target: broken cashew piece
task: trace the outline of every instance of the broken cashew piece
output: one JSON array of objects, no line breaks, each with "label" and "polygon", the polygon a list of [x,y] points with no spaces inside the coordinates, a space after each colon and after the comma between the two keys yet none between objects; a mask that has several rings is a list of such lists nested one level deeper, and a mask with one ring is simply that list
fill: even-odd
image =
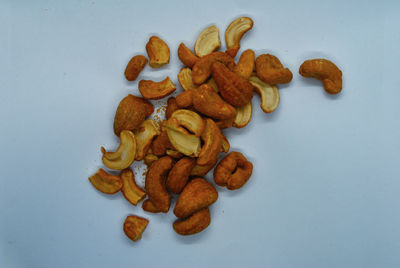
[{"label": "broken cashew piece", "polygon": [[280,95],[278,90],[276,86],[272,86],[262,81],[257,77],[252,75],[249,79],[250,82],[254,87],[261,98],[261,102],[260,106],[262,110],[266,113],[270,113],[274,111],[277,107],[279,105],[280,99]]},{"label": "broken cashew piece", "polygon": [[194,91],[192,90],[188,90],[181,93],[176,97],[177,105],[178,107],[183,108],[188,108],[192,106],[193,104],[193,99]]},{"label": "broken cashew piece", "polygon": [[242,128],[244,127],[250,122],[252,114],[252,104],[253,103],[249,102],[247,104],[241,107],[236,108],[236,116],[233,122],[233,126],[237,128]]},{"label": "broken cashew piece", "polygon": [[228,140],[224,134],[223,134],[221,130],[222,141],[221,139],[221,152],[227,153],[228,151],[229,153],[230,148],[230,144]]},{"label": "broken cashew piece", "polygon": [[102,160],[105,166],[111,169],[121,170],[127,168],[134,162],[136,154],[136,140],[134,135],[131,131],[123,130],[120,134],[120,145],[115,152],[106,152],[105,148],[101,146],[101,150],[103,154]]},{"label": "broken cashew piece", "polygon": [[225,32],[225,39],[226,45],[228,49],[227,48],[226,54],[227,52],[230,56],[235,57],[237,53],[240,48],[240,42],[243,35],[253,27],[253,21],[251,18],[247,17],[239,17],[230,23]]},{"label": "broken cashew piece", "polygon": [[146,57],[142,55],[136,55],[138,56],[134,56],[129,62],[126,68],[124,73],[126,78],[128,81],[132,81],[136,80],[141,71],[143,70],[146,65],[148,61]]},{"label": "broken cashew piece", "polygon": [[202,231],[208,227],[211,221],[210,213],[208,208],[204,208],[204,209],[198,211],[193,214],[187,218],[185,219],[180,219],[176,220],[173,224],[173,228],[175,232],[181,235],[192,235],[198,233]]},{"label": "broken cashew piece", "polygon": [[120,190],[121,190],[123,184],[120,177],[118,176],[112,175],[100,168],[93,176],[89,177],[89,180],[96,189],[103,193],[108,194],[114,194]]},{"label": "broken cashew piece", "polygon": [[142,96],[146,99],[150,99],[155,100],[163,98],[169,95],[174,92],[176,88],[175,84],[171,81],[169,77],[168,77],[163,80],[158,82],[155,82],[151,80],[143,80],[139,81],[138,88]]},{"label": "broken cashew piece", "polygon": [[122,171],[120,176],[123,183],[123,185],[121,191],[126,199],[132,204],[135,206],[146,196],[146,193],[136,184],[134,175],[133,171],[129,168]]},{"label": "broken cashew piece", "polygon": [[178,80],[180,84],[184,90],[195,90],[199,87],[198,86],[193,83],[192,76],[192,71],[190,68],[186,67],[181,69],[178,75]]},{"label": "broken cashew piece", "polygon": [[292,80],[293,76],[292,72],[288,68],[284,68],[284,67],[278,58],[270,54],[262,54],[256,58],[255,65],[256,63],[256,70],[257,76],[263,81],[271,85],[281,84],[288,83]]},{"label": "broken cashew piece", "polygon": [[198,37],[196,41],[194,49],[196,54],[198,57],[202,57],[209,54],[217,49],[221,46],[221,43],[219,35],[219,29],[214,25],[212,25],[203,30]]},{"label": "broken cashew piece", "polygon": [[164,123],[164,125],[169,139],[174,148],[178,151],[185,155],[192,157],[197,157],[200,152],[201,143],[200,138],[190,133],[180,126],[178,120],[175,118],[171,118]]},{"label": "broken cashew piece", "polygon": [[168,119],[171,117],[172,113],[179,109],[179,105],[178,107],[176,99],[175,97],[169,97],[167,101],[167,105],[165,114],[165,118]]},{"label": "broken cashew piece", "polygon": [[194,159],[188,157],[184,157],[177,162],[171,170],[168,175],[168,177],[166,181],[166,185],[169,190],[170,191],[175,194],[179,194],[182,190],[186,184],[189,178],[189,176],[196,162]]},{"label": "broken cashew piece", "polygon": [[193,168],[190,174],[190,176],[198,176],[203,177],[208,174],[209,171],[217,164],[218,158],[214,160],[216,161],[208,165],[198,165],[196,164]]},{"label": "broken cashew piece", "polygon": [[191,68],[192,68],[195,63],[199,60],[199,58],[193,54],[193,52],[182,43],[181,43],[178,48],[178,56],[182,63],[187,66]]},{"label": "broken cashew piece", "polygon": [[135,160],[140,161],[144,158],[146,154],[150,147],[152,141],[154,137],[160,134],[160,132],[158,124],[154,121],[150,119],[148,119],[143,122],[134,132],[134,133],[136,140],[136,146],[137,148],[136,153]]},{"label": "broken cashew piece", "polygon": [[168,45],[160,38],[156,36],[152,36],[146,45],[146,49],[148,56],[150,60],[149,65],[153,68],[159,68],[169,63],[170,53]]},{"label": "broken cashew piece", "polygon": [[124,232],[127,236],[129,238],[133,241],[135,242],[141,239],[142,234],[146,228],[148,223],[150,221],[146,219],[135,215],[129,215],[125,220],[123,227]]},{"label": "broken cashew piece", "polygon": [[247,79],[249,78],[254,70],[255,64],[255,54],[253,50],[250,49],[243,51],[238,62],[234,69],[234,72],[244,78]]},{"label": "broken cashew piece", "polygon": [[148,166],[149,166],[154,162],[159,159],[159,157],[151,153],[148,153],[144,158],[144,163]]},{"label": "broken cashew piece", "polygon": [[305,61],[300,67],[298,72],[304,77],[310,77],[315,78],[323,82],[323,86],[326,92],[330,94],[338,94],[342,89],[342,73],[340,69],[332,62],[328,60],[324,59],[314,59]]}]

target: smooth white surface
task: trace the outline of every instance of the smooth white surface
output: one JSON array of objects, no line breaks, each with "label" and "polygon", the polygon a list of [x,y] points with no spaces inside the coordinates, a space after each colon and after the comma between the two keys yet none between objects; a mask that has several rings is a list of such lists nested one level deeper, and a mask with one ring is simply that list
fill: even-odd
[{"label": "smooth white surface", "polygon": [[[400,133],[399,106],[399,4],[395,1],[297,1],[195,1],[22,1],[2,0],[0,4],[0,149],[0,267],[382,267],[400,267],[399,169]],[[171,63],[162,70],[145,69],[139,78],[161,79],[168,74],[177,83],[176,75],[181,66],[175,51],[182,40],[191,48],[201,30],[214,23],[219,27],[221,38],[230,20],[241,15],[250,15],[254,20],[254,29],[242,40],[242,49],[253,48],[257,54],[267,52],[278,56],[295,74],[290,85],[280,86],[281,102],[274,114],[266,115],[259,108],[259,98],[255,96],[252,122],[247,128],[229,130],[227,134],[233,149],[242,151],[254,164],[253,176],[244,188],[233,193],[220,188],[220,197],[212,209],[212,224],[205,232],[192,237],[180,237],[170,228],[174,218],[172,211],[167,215],[152,215],[132,206],[119,194],[110,197],[97,192],[86,179],[101,166],[99,147],[116,148],[118,141],[112,131],[114,113],[120,99],[130,93],[138,94],[137,83],[128,83],[122,75],[126,64],[133,55],[145,52],[145,44],[152,33],[160,36],[170,45]],[[344,76],[344,90],[339,96],[329,96],[323,91],[320,82],[302,78],[297,74],[299,65],[307,58],[324,57],[332,60],[342,69]],[[134,244],[123,235],[122,226],[125,217],[132,213],[143,215],[151,220],[141,242]]]}]

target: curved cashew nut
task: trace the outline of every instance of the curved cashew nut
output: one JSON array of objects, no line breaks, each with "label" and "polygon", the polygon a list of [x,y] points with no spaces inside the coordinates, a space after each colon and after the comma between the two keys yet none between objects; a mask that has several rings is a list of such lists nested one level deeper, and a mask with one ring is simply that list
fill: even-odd
[{"label": "curved cashew nut", "polygon": [[174,165],[174,166],[169,173],[168,176],[166,183],[167,188],[173,193],[178,194],[182,191],[187,182],[189,178],[190,173],[194,166],[196,161],[191,158],[185,157],[181,159]]},{"label": "curved cashew nut", "polygon": [[176,99],[175,97],[169,97],[167,101],[167,106],[165,114],[165,118],[168,119],[171,117],[172,113],[179,109],[179,105],[178,107]]},{"label": "curved cashew nut", "polygon": [[253,21],[251,18],[247,17],[239,17],[230,23],[225,32],[225,40],[228,50],[225,52],[234,58],[240,48],[240,41],[243,35],[253,27]]},{"label": "curved cashew nut", "polygon": [[101,146],[101,150],[103,154],[102,160],[105,166],[111,169],[121,170],[127,168],[132,164],[135,159],[136,153],[136,140],[134,135],[131,131],[123,130],[120,134],[120,145],[115,152],[106,152],[105,148]]},{"label": "curved cashew nut", "polygon": [[203,120],[200,115],[199,115],[195,112],[189,110],[183,109],[179,109],[174,112],[171,116],[171,118],[174,118],[178,121],[179,125],[183,126],[184,127],[194,134],[195,136],[200,137],[204,129],[205,125]]},{"label": "curved cashew nut", "polygon": [[221,131],[212,119],[205,119],[205,129],[201,135],[202,141],[203,139],[204,144],[199,154],[197,161],[197,165],[208,165],[214,162],[218,157],[221,147],[222,138]]},{"label": "curved cashew nut", "polygon": [[191,68],[192,68],[195,63],[199,60],[199,58],[193,54],[193,52],[182,43],[181,43],[178,48],[178,56],[182,63],[187,66]]},{"label": "curved cashew nut", "polygon": [[228,70],[233,70],[235,65],[235,63],[232,57],[227,54],[223,52],[220,52],[216,51],[218,52],[213,52],[199,59],[193,67],[192,72],[192,77],[193,83],[199,85],[204,83],[208,78],[211,74],[211,69],[212,65],[216,62],[220,62],[227,66]]},{"label": "curved cashew nut", "polygon": [[192,106],[193,104],[193,99],[194,91],[192,90],[188,90],[181,93],[176,97],[177,105],[178,107],[183,108],[188,108]]},{"label": "curved cashew nut", "polygon": [[332,62],[328,60],[324,59],[315,59],[311,60],[307,60],[299,67],[299,72],[302,76],[315,78],[322,81],[325,91],[330,94],[335,94],[339,93],[342,89],[342,73],[340,69]]},{"label": "curved cashew nut", "polygon": [[120,176],[123,183],[123,185],[121,191],[126,199],[132,204],[135,206],[146,196],[146,193],[136,184],[134,175],[133,171],[129,168],[122,171]]},{"label": "curved cashew nut", "polygon": [[161,212],[168,212],[171,202],[171,196],[167,191],[165,185],[165,180],[168,173],[173,166],[174,161],[170,156],[165,156],[152,163],[148,171],[146,176],[145,187],[146,192],[151,203]]},{"label": "curved cashew nut", "polygon": [[237,128],[242,128],[244,127],[250,122],[252,114],[252,104],[253,103],[249,102],[247,104],[241,107],[236,108],[236,116],[233,122],[233,126]]},{"label": "curved cashew nut", "polygon": [[212,25],[203,30],[198,37],[196,41],[194,49],[196,54],[198,57],[202,57],[209,54],[214,51],[221,46],[221,42],[219,36],[219,29],[214,25]]},{"label": "curved cashew nut", "polygon": [[179,218],[185,218],[202,209],[208,207],[215,202],[218,198],[218,192],[211,183],[202,178],[196,178],[187,183],[183,190],[179,196],[174,209],[174,214]]},{"label": "curved cashew nut", "polygon": [[270,86],[269,84],[265,83],[255,76],[251,76],[249,79],[250,82],[254,87],[261,98],[261,102],[260,106],[265,113],[270,113],[274,111],[277,107],[279,105],[280,99],[280,95],[278,90],[276,86]]},{"label": "curved cashew nut", "polygon": [[168,45],[161,39],[160,38],[156,36],[152,36],[146,45],[146,49],[148,56],[150,60],[149,65],[153,68],[159,68],[163,66],[164,65],[169,63],[170,53]]},{"label": "curved cashew nut", "polygon": [[231,152],[221,160],[217,166],[214,171],[214,180],[217,185],[222,186],[226,186],[230,190],[235,190],[240,188],[247,182],[251,175],[253,167],[252,163],[247,160],[241,153],[237,152]]},{"label": "curved cashew nut", "polygon": [[93,176],[89,177],[89,180],[96,189],[103,193],[108,194],[113,194],[117,192],[122,188],[123,184],[120,177],[118,176],[112,175],[100,168]]},{"label": "curved cashew nut", "polygon": [[288,68],[284,68],[282,64],[278,58],[272,55],[268,54],[263,54],[258,56],[256,60],[256,71],[257,75],[260,79],[266,83],[273,85],[279,84],[288,83],[292,80],[293,76],[292,72]]},{"label": "curved cashew nut", "polygon": [[196,135],[191,134],[182,127],[179,124],[178,120],[175,118],[171,118],[164,123],[164,125],[169,139],[174,148],[185,155],[193,157],[197,157],[199,155],[201,143],[200,138],[195,136]]},{"label": "curved cashew nut", "polygon": [[251,75],[254,69],[255,63],[255,54],[253,50],[249,49],[247,50],[246,50],[242,53],[238,62],[234,69],[234,72],[239,75],[246,79],[248,79]]},{"label": "curved cashew nut", "polygon": [[208,227],[211,221],[210,213],[208,208],[204,208],[204,209],[198,211],[193,214],[187,218],[185,219],[180,219],[176,220],[173,224],[173,228],[175,232],[181,235],[190,235],[198,233],[202,231]]},{"label": "curved cashew nut", "polygon": [[143,80],[139,81],[138,88],[142,96],[146,99],[150,99],[155,100],[163,98],[169,95],[174,92],[176,88],[175,84],[171,81],[169,77],[168,77],[163,80],[158,82],[155,82],[151,80]]},{"label": "curved cashew nut", "polygon": [[134,56],[129,62],[125,70],[125,76],[128,81],[132,81],[136,80],[136,79],[140,73],[144,68],[146,65],[148,61],[146,57],[142,55],[136,55],[138,56]]}]

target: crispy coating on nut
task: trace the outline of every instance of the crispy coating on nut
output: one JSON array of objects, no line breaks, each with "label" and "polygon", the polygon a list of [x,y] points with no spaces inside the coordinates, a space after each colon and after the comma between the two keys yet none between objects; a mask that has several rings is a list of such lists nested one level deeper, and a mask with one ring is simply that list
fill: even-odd
[{"label": "crispy coating on nut", "polygon": [[166,154],[166,150],[172,148],[174,148],[169,139],[168,136],[167,132],[165,130],[161,132],[161,134],[156,137],[153,141],[151,147],[153,154],[157,156],[162,156]]},{"label": "crispy coating on nut", "polygon": [[276,86],[272,86],[262,81],[257,77],[252,75],[249,79],[249,81],[254,87],[257,93],[259,94],[261,98],[261,102],[260,106],[265,113],[270,113],[274,111],[278,106],[280,102],[280,95],[277,87]]},{"label": "crispy coating on nut", "polygon": [[168,45],[160,38],[156,36],[152,36],[146,45],[146,49],[148,56],[150,60],[149,65],[153,68],[159,68],[163,66],[164,65],[169,63],[170,51]]},{"label": "crispy coating on nut", "polygon": [[227,54],[223,52],[213,52],[199,59],[193,67],[192,72],[192,77],[194,84],[195,84],[199,85],[204,83],[208,78],[211,74],[211,69],[212,65],[216,62],[219,62],[225,65],[226,65],[229,70],[233,70],[235,65],[235,63],[232,57],[231,57]]},{"label": "crispy coating on nut", "polygon": [[122,130],[128,130],[133,131],[144,121],[146,117],[152,114],[154,110],[154,108],[152,104],[146,100],[132,95],[129,95],[122,99],[116,111],[114,122],[114,131],[117,136],[119,136]]},{"label": "crispy coating on nut", "polygon": [[208,208],[204,208],[196,212],[187,218],[185,219],[180,219],[176,220],[173,224],[173,228],[175,232],[181,235],[190,235],[198,233],[202,231],[208,227],[211,221],[210,213]]},{"label": "crispy coating on nut", "polygon": [[233,57],[234,58],[240,48],[240,41],[243,35],[253,27],[253,21],[251,18],[247,17],[240,17],[231,22],[231,23],[227,28],[225,32],[225,39],[226,43],[228,50],[225,52]]},{"label": "crispy coating on nut", "polygon": [[169,119],[171,117],[172,113],[179,109],[179,105],[178,107],[176,99],[175,97],[169,97],[167,101],[167,106],[165,114],[166,119]]},{"label": "crispy coating on nut", "polygon": [[89,180],[94,187],[101,192],[107,194],[113,194],[121,190],[122,186],[122,182],[120,177],[118,176],[112,175],[100,168],[93,176],[89,177]]},{"label": "crispy coating on nut", "polygon": [[212,67],[212,74],[215,81],[224,100],[230,104],[236,107],[240,107],[245,105],[252,99],[253,95],[253,88],[251,84],[247,80],[242,77],[231,71],[224,65],[219,62],[215,62]]},{"label": "crispy coating on nut", "polygon": [[120,176],[123,183],[123,185],[121,191],[126,199],[132,204],[135,206],[146,196],[146,193],[136,184],[134,175],[133,171],[129,168],[122,171]]},{"label": "crispy coating on nut", "polygon": [[162,212],[168,212],[171,202],[171,196],[167,191],[165,185],[165,181],[169,171],[173,167],[174,161],[171,157],[165,156],[152,163],[146,175],[145,188],[148,198],[154,206]]},{"label": "crispy coating on nut", "polygon": [[282,64],[278,58],[272,55],[268,54],[262,54],[256,58],[256,70],[257,76],[263,81],[271,85],[281,84],[288,83],[292,80],[293,76],[291,71],[287,68],[284,68]]},{"label": "crispy coating on nut", "polygon": [[193,83],[192,75],[192,71],[190,68],[186,67],[181,69],[177,77],[180,84],[184,90],[195,90],[199,87],[198,86]]},{"label": "crispy coating on nut", "polygon": [[249,49],[247,50],[246,50],[242,53],[238,62],[234,69],[234,72],[244,78],[247,79],[250,77],[254,69],[255,65],[255,54],[253,50]]},{"label": "crispy coating on nut", "polygon": [[198,37],[196,41],[194,49],[197,56],[202,57],[209,54],[217,49],[221,46],[221,42],[219,36],[219,29],[214,25],[212,25],[203,30]]},{"label": "crispy coating on nut", "polygon": [[213,163],[218,157],[221,147],[222,138],[221,131],[212,119],[205,119],[205,127],[203,133],[201,134],[201,138],[204,143],[198,157],[197,162],[198,165],[208,165]]},{"label": "crispy coating on nut", "polygon": [[124,232],[127,236],[129,238],[133,241],[135,242],[141,239],[142,234],[146,228],[148,223],[150,221],[146,219],[135,215],[129,215],[125,220],[123,227]]},{"label": "crispy coating on nut", "polygon": [[198,57],[194,55],[192,51],[183,44],[185,43],[181,43],[179,46],[178,51],[178,56],[182,63],[187,66],[191,68],[195,65],[194,64],[200,59]]},{"label": "crispy coating on nut", "polygon": [[326,92],[330,94],[335,94],[339,93],[342,89],[342,73],[340,69],[332,62],[328,60],[324,59],[314,59],[305,61],[300,67],[298,72],[304,77],[310,77],[315,78],[323,82],[323,86]]},{"label": "crispy coating on nut", "polygon": [[120,134],[120,144],[118,148],[115,152],[107,152],[104,147],[100,147],[103,154],[102,161],[105,166],[111,169],[121,170],[127,168],[134,162],[136,154],[136,139],[133,133],[127,130],[123,130]]},{"label": "crispy coating on nut", "polygon": [[169,173],[166,183],[167,189],[171,192],[177,194],[179,194],[182,190],[186,184],[189,178],[191,171],[195,165],[196,161],[194,159],[187,157],[183,157],[185,158],[180,159],[174,166]]},{"label": "crispy coating on nut", "polygon": [[247,182],[250,177],[252,173],[253,167],[252,163],[247,160],[241,153],[237,152],[231,152],[222,159],[214,170],[214,180],[217,185],[222,186],[226,186],[230,190],[235,190],[240,188]]},{"label": "crispy coating on nut", "polygon": [[125,72],[125,76],[128,81],[132,81],[136,80],[141,71],[143,70],[146,65],[148,61],[146,57],[142,55],[136,55],[131,59],[126,67]]},{"label": "crispy coating on nut", "polygon": [[179,218],[183,218],[187,217],[200,210],[209,206],[215,202],[218,198],[218,192],[211,183],[202,178],[196,178],[187,183],[183,190],[179,196],[174,209],[174,214]]},{"label": "crispy coating on nut", "polygon": [[169,77],[168,77],[163,80],[158,82],[155,82],[151,80],[143,80],[139,81],[138,88],[142,96],[146,99],[150,99],[155,100],[163,98],[169,95],[174,92],[176,88],[175,84],[171,81]]},{"label": "crispy coating on nut", "polygon": [[224,120],[225,119],[234,118],[236,114],[235,108],[226,102],[207,84],[202,84],[198,90],[193,92],[193,105],[196,110],[203,114],[216,119],[220,119]]}]

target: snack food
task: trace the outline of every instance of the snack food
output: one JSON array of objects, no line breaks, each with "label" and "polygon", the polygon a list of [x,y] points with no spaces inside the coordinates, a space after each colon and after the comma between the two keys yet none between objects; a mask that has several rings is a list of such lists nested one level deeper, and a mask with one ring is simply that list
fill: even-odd
[{"label": "snack food", "polygon": [[196,178],[187,183],[183,190],[179,196],[174,209],[174,214],[179,218],[185,218],[200,210],[209,206],[215,202],[218,198],[218,193],[212,184],[208,182],[202,178]]},{"label": "snack food", "polygon": [[175,194],[179,194],[182,190],[186,184],[189,178],[189,176],[196,162],[194,159],[188,157],[184,157],[177,162],[176,163],[173,167],[169,173],[166,183],[167,189],[173,193]]},{"label": "snack food", "polygon": [[192,215],[185,219],[180,219],[176,220],[173,224],[173,228],[175,232],[181,235],[190,235],[198,233],[202,231],[208,227],[211,221],[210,213],[208,207],[203,209],[202,209],[192,214]]},{"label": "snack food", "polygon": [[135,81],[140,73],[144,68],[146,65],[148,61],[146,57],[142,55],[136,55],[130,60],[125,70],[125,76],[128,81]]},{"label": "snack food", "polygon": [[149,63],[150,67],[155,68],[159,68],[169,63],[170,52],[169,49],[168,45],[160,38],[156,36],[152,36],[146,45],[146,49],[148,56],[150,60]]},{"label": "snack food", "polygon": [[252,104],[253,103],[249,102],[247,104],[241,107],[236,108],[236,116],[233,122],[233,126],[237,128],[242,128],[246,126],[250,121],[252,114]]},{"label": "snack food", "polygon": [[135,242],[141,239],[142,234],[146,228],[149,222],[147,219],[134,215],[129,215],[125,220],[123,227],[124,232],[127,236],[129,238],[133,241]]},{"label": "snack food", "polygon": [[120,177],[123,184],[121,191],[126,199],[132,204],[135,206],[146,196],[146,193],[136,184],[134,175],[133,171],[129,168],[125,169],[121,173]]},{"label": "snack food", "polygon": [[323,86],[326,92],[330,94],[338,94],[342,89],[342,73],[340,69],[332,62],[326,59],[314,59],[305,61],[300,67],[298,72],[305,77],[310,77],[315,78],[323,82]]},{"label": "snack food", "polygon": [[134,132],[135,137],[136,141],[136,153],[135,160],[139,161],[143,160],[152,142],[153,138],[159,134],[160,134],[160,130],[158,125],[154,120],[148,119],[143,122]]},{"label": "snack food", "polygon": [[227,54],[223,52],[213,52],[199,59],[195,64],[192,69],[192,77],[193,83],[198,85],[202,84],[210,77],[211,73],[211,69],[212,65],[216,62],[220,62],[225,65],[226,65],[229,70],[233,70],[235,66],[235,62],[234,62],[232,57]]},{"label": "snack food", "polygon": [[169,119],[171,117],[172,113],[179,109],[179,105],[178,107],[176,99],[175,97],[170,97],[167,101],[167,106],[165,114],[166,119]]},{"label": "snack food", "polygon": [[107,152],[104,147],[100,147],[103,154],[102,161],[105,166],[111,169],[121,170],[127,168],[132,164],[135,159],[136,153],[136,140],[134,135],[131,131],[127,130],[123,130],[120,134],[120,144],[118,148],[115,152]]},{"label": "snack food", "polygon": [[280,99],[280,95],[278,90],[276,86],[272,86],[262,81],[257,77],[253,76],[249,78],[250,83],[252,84],[261,98],[261,102],[260,106],[262,110],[266,113],[270,113],[274,111],[277,107],[279,105]]},{"label": "snack food", "polygon": [[186,67],[181,69],[178,75],[178,80],[180,84],[184,90],[195,90],[199,87],[198,86],[193,83],[192,75],[192,71],[190,68]]},{"label": "snack food", "polygon": [[247,79],[249,78],[254,70],[255,64],[255,54],[253,50],[249,49],[247,50],[246,50],[242,53],[238,62],[234,69],[234,72],[244,78]]},{"label": "snack food", "polygon": [[201,135],[201,139],[203,140],[203,145],[197,159],[197,165],[208,165],[214,162],[218,157],[219,153],[221,149],[221,144],[222,138],[220,129],[218,127],[212,119],[205,119],[205,126],[204,130]]},{"label": "snack food", "polygon": [[214,25],[212,25],[203,30],[198,37],[196,41],[194,49],[196,54],[198,57],[202,57],[209,54],[214,51],[221,46],[221,42],[219,36],[219,29]]},{"label": "snack food", "polygon": [[193,66],[199,59],[198,57],[194,55],[192,51],[183,44],[185,43],[181,43],[178,48],[178,56],[182,63],[187,66],[191,68],[193,67]]},{"label": "snack food", "polygon": [[100,168],[95,174],[90,177],[89,176],[89,180],[94,187],[101,192],[107,194],[113,194],[121,190],[122,186],[122,182],[119,176],[112,175],[106,172],[102,169]]},{"label": "snack food", "polygon": [[240,41],[243,35],[253,27],[253,21],[251,18],[247,17],[240,17],[231,22],[231,23],[227,28],[225,32],[225,38],[227,49],[226,53],[233,57],[235,57],[237,53],[240,48]]},{"label": "snack food", "polygon": [[222,159],[216,167],[214,171],[214,180],[217,185],[222,186],[226,186],[230,190],[236,190],[240,188],[247,182],[250,177],[252,173],[253,167],[252,163],[247,160],[241,153],[237,152],[231,152]]},{"label": "snack food", "polygon": [[155,82],[151,80],[141,80],[138,85],[138,88],[142,96],[146,99],[150,99],[155,100],[163,98],[169,95],[174,92],[176,88],[175,84],[171,81],[169,77],[168,77],[163,80],[158,82]]},{"label": "snack food", "polygon": [[272,55],[268,54],[262,54],[256,58],[256,71],[257,75],[262,81],[271,85],[281,84],[288,83],[292,80],[293,76],[291,71],[287,68],[284,68],[282,64],[278,58]]}]

